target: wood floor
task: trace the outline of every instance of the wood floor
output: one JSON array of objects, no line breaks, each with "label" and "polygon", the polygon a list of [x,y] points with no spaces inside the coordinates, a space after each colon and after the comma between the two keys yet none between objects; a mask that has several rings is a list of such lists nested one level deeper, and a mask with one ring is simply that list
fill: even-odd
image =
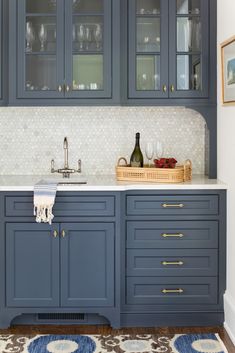
[{"label": "wood floor", "polygon": [[8,333],[21,335],[28,334],[102,334],[104,335],[111,334],[115,335],[122,334],[153,333],[157,334],[196,333],[219,333],[229,353],[235,353],[235,348],[230,339],[226,331],[221,327],[197,327],[193,328],[191,327],[161,328],[131,328],[119,330],[113,330],[109,327],[105,326],[54,326],[49,325],[45,326],[14,326],[7,330],[0,330],[0,334],[8,334]]}]

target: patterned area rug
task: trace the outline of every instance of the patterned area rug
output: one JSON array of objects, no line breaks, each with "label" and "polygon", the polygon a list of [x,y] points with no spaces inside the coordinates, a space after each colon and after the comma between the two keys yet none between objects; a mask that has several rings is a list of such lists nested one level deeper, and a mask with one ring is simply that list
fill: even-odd
[{"label": "patterned area rug", "polygon": [[0,335],[0,353],[199,353],[228,353],[228,352],[217,334],[192,334],[188,335],[184,334],[176,335],[127,335],[113,336],[91,335],[45,335],[29,336],[7,335]]}]

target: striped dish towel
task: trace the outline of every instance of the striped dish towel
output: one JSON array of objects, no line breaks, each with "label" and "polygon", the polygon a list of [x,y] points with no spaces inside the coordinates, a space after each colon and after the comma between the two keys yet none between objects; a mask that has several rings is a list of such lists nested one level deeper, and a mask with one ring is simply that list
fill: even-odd
[{"label": "striped dish towel", "polygon": [[34,214],[36,217],[36,222],[39,223],[47,223],[52,224],[52,219],[53,221],[54,216],[52,212],[53,206],[54,206],[58,183],[54,181],[52,181],[40,180],[34,187]]}]

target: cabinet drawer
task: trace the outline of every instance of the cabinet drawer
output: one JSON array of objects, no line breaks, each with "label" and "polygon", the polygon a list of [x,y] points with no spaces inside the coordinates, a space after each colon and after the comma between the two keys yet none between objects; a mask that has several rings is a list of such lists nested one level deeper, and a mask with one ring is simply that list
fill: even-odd
[{"label": "cabinet drawer", "polygon": [[[115,216],[115,196],[74,196],[70,196],[57,196],[53,210],[54,216],[71,216],[69,217],[78,216]],[[33,196],[6,196],[5,201],[5,217],[21,217],[25,216],[32,217],[33,215]]]},{"label": "cabinet drawer", "polygon": [[218,221],[127,221],[127,248],[218,248]]},{"label": "cabinet drawer", "polygon": [[126,304],[148,305],[167,304],[217,304],[217,277],[175,277],[169,277],[165,278],[159,277],[127,277],[127,293]]},{"label": "cabinet drawer", "polygon": [[162,250],[150,249],[128,249],[126,254],[127,262],[127,276],[216,276],[218,271],[217,267],[218,265],[218,259],[217,261],[218,251],[215,249],[189,249],[185,250],[177,249]]},{"label": "cabinet drawer", "polygon": [[127,201],[127,215],[133,216],[136,215],[148,216],[153,215],[218,215],[219,205],[218,195],[179,195],[175,196],[163,195],[143,195],[138,196],[127,196],[126,203]]}]

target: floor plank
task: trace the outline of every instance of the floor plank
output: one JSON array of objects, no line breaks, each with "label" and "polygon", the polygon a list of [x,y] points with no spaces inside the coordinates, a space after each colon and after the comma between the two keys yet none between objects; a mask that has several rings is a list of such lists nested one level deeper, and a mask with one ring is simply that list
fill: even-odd
[{"label": "floor plank", "polygon": [[144,333],[167,334],[196,333],[219,333],[229,353],[235,353],[235,348],[230,339],[226,331],[223,327],[176,327],[168,328],[170,327],[156,328],[130,328],[118,330],[114,330],[107,326],[79,326],[73,325],[69,326],[53,325],[48,325],[36,326],[13,326],[9,329],[5,330],[0,330],[0,334],[16,334],[20,335],[29,334],[90,334],[101,334],[105,335],[110,334],[116,335],[121,334],[133,334]]}]

